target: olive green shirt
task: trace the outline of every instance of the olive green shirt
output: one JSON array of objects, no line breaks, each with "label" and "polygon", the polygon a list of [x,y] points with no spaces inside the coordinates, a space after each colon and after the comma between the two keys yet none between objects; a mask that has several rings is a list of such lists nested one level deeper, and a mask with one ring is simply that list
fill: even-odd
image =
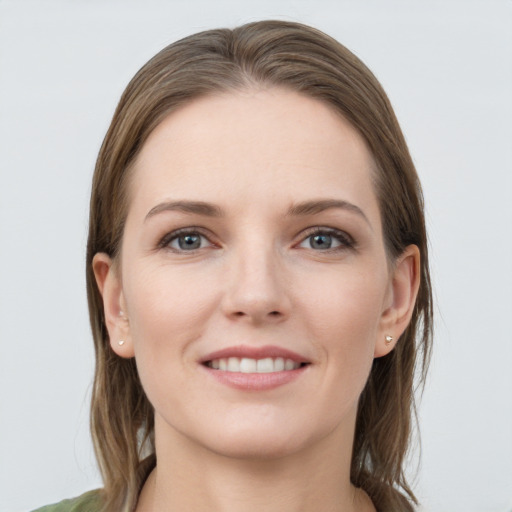
[{"label": "olive green shirt", "polygon": [[85,493],[77,498],[71,499],[67,499],[55,504],[44,506],[33,511],[34,512],[99,512],[101,504],[100,494],[100,490],[94,490]]}]

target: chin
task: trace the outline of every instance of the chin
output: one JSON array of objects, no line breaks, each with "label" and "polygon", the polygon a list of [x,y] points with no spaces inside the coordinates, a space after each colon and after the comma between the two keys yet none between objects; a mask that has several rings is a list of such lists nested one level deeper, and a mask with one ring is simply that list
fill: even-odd
[{"label": "chin", "polygon": [[247,432],[240,432],[223,441],[218,438],[210,443],[204,444],[205,448],[218,455],[235,459],[251,460],[256,461],[274,460],[293,455],[301,451],[308,443],[303,440],[299,440],[296,436],[278,436],[269,434],[267,437],[261,433]]},{"label": "chin", "polygon": [[313,423],[309,423],[304,419],[289,417],[256,417],[248,415],[243,419],[238,419],[231,422],[222,421],[216,424],[212,421],[208,425],[208,431],[195,431],[193,439],[189,430],[188,438],[210,452],[230,458],[252,460],[274,460],[292,456],[315,446],[335,429],[326,424],[320,425]]}]

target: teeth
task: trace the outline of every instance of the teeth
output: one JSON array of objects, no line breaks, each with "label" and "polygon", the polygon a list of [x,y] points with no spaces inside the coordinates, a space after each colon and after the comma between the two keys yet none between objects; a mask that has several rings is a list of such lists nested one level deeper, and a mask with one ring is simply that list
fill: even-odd
[{"label": "teeth", "polygon": [[212,360],[208,364],[209,367],[223,371],[245,373],[268,373],[293,370],[300,368],[301,364],[289,359],[285,359],[280,357],[276,358],[253,359],[249,358],[230,357]]},{"label": "teeth", "polygon": [[274,371],[274,364],[272,358],[264,358],[266,359],[257,360],[257,372],[260,373],[269,373]]},{"label": "teeth", "polygon": [[284,363],[285,363],[285,370],[293,370],[294,368],[295,363],[292,360],[286,359]]},{"label": "teeth", "polygon": [[246,358],[242,358],[240,361],[240,367],[239,371],[245,373],[255,373],[257,370],[257,361],[253,359]]},{"label": "teeth", "polygon": [[230,372],[240,372],[240,358],[230,357],[227,362],[227,371]]},{"label": "teeth", "polygon": [[276,358],[274,361],[274,371],[283,371],[285,368],[285,362],[283,358]]}]

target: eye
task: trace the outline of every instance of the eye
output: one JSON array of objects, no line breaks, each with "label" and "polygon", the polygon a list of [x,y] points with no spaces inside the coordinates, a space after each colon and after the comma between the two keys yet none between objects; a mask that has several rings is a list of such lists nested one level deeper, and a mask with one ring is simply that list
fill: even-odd
[{"label": "eye", "polygon": [[181,230],[170,233],[160,243],[161,247],[168,248],[176,252],[184,252],[198,250],[212,245],[208,238],[204,235],[197,231],[191,230]]},{"label": "eye", "polygon": [[315,230],[306,237],[299,245],[299,247],[319,251],[325,251],[334,249],[353,248],[354,246],[354,241],[349,235],[341,231],[330,228],[315,228]]}]

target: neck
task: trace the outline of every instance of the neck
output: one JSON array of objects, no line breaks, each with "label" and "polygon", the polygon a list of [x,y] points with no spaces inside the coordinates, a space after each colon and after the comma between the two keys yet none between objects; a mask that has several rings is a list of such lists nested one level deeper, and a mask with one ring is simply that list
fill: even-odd
[{"label": "neck", "polygon": [[[268,512],[302,512],[314,510],[321,512],[350,512],[375,511],[366,493],[350,485],[351,444],[330,438],[340,436],[336,431],[307,449],[277,458],[234,458],[215,453],[175,432],[171,436],[165,435],[165,443],[158,435],[158,421],[156,429],[157,466],[150,475],[142,491],[136,512],[161,512],[181,510],[191,511],[206,510],[213,512],[253,512],[264,510]],[[333,445],[343,449],[333,450]]]}]

